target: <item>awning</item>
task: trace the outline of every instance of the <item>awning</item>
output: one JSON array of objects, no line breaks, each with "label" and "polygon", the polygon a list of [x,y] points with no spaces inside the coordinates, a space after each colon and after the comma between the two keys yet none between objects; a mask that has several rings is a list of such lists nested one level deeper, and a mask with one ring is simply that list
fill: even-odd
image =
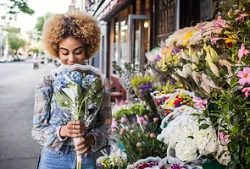
[{"label": "awning", "polygon": [[114,16],[121,10],[130,3],[133,1],[131,0],[104,0],[100,2],[96,10],[93,15],[94,16],[99,20],[103,20],[107,21],[111,19]]}]

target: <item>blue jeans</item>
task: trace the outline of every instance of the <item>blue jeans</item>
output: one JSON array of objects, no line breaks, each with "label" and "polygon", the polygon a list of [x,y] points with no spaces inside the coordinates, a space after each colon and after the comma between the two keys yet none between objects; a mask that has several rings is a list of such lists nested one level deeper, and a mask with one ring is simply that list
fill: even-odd
[{"label": "blue jeans", "polygon": [[[76,167],[76,154],[73,148],[71,147],[66,147],[59,151],[55,151],[49,148],[43,148],[41,152],[41,155],[39,165],[39,169],[75,169]],[[83,156],[82,159],[82,169],[96,169],[96,158],[94,153],[89,153],[87,156]]]}]

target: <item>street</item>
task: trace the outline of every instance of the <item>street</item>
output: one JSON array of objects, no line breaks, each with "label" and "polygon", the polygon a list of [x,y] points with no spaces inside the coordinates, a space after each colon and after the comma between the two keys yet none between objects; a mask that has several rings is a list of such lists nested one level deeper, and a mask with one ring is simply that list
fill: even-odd
[{"label": "street", "polygon": [[40,150],[39,145],[31,137],[32,120],[34,103],[34,88],[37,81],[44,73],[48,73],[53,66],[45,65],[41,65],[39,69],[33,70],[33,66],[31,63],[21,62],[15,62],[11,63],[1,63],[0,66],[0,169],[35,169],[36,167],[39,154]]}]

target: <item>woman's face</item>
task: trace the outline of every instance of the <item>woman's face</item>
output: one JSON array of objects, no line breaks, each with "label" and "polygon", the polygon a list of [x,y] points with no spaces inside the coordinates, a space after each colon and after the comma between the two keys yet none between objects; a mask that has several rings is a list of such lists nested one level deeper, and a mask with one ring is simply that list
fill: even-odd
[{"label": "woman's face", "polygon": [[61,60],[62,64],[68,65],[77,64],[83,64],[84,62],[87,58],[86,58],[83,44],[78,40],[72,37],[69,37],[63,40],[59,43],[59,59]]}]

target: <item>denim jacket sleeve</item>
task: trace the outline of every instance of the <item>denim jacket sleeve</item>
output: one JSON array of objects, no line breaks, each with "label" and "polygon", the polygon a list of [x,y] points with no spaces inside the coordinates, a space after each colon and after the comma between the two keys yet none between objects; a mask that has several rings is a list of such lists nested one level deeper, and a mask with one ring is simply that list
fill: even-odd
[{"label": "denim jacket sleeve", "polygon": [[53,148],[58,149],[63,145],[63,141],[58,135],[59,130],[61,126],[58,126],[50,124],[49,122],[51,114],[51,101],[53,93],[52,80],[50,76],[46,76],[37,84],[35,92],[35,100],[34,113],[33,120],[32,137],[40,144],[45,147],[49,147]]},{"label": "denim jacket sleeve", "polygon": [[95,127],[88,133],[93,135],[95,139],[95,143],[92,148],[92,151],[96,152],[97,151],[103,148],[108,145],[109,136],[111,131],[111,126],[112,118],[111,111],[110,96],[109,87],[106,85],[104,93],[104,97],[99,111],[97,115],[97,120],[95,124]]}]

